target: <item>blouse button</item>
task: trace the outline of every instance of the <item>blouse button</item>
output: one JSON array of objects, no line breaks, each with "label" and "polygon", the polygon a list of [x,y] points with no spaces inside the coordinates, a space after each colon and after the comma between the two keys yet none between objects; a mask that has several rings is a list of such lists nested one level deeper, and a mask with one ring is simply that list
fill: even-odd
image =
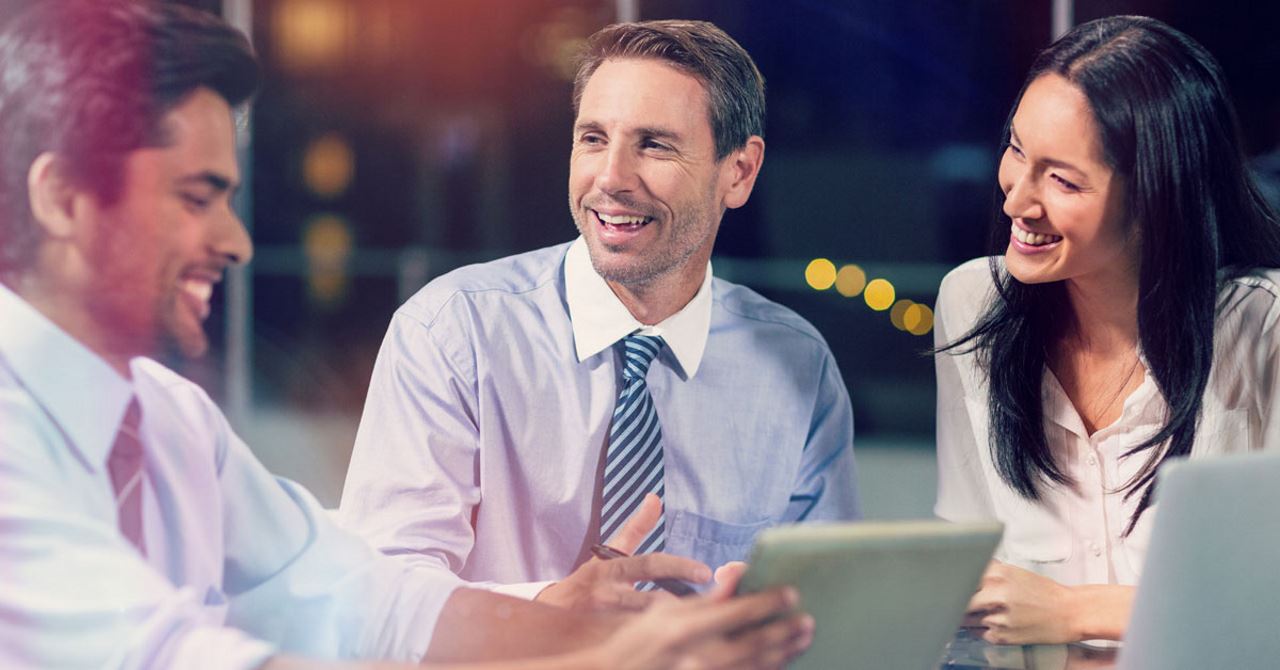
[{"label": "blouse button", "polygon": [[1100,546],[1097,542],[1089,542],[1089,549],[1096,558],[1102,554],[1102,550]]},{"label": "blouse button", "polygon": [[1087,458],[1087,464],[1090,466],[1094,466],[1097,464],[1097,460],[1094,455],[1090,454]]}]

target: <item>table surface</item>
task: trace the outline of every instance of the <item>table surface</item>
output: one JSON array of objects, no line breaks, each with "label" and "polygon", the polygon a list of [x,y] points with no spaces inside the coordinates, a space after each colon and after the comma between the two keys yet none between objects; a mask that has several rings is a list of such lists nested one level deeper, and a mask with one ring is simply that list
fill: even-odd
[{"label": "table surface", "polygon": [[962,631],[947,645],[946,653],[939,666],[940,670],[966,670],[972,668],[986,668],[1008,670],[1114,670],[1119,647],[1113,646],[1102,647],[1085,644],[1012,646],[989,644]]}]

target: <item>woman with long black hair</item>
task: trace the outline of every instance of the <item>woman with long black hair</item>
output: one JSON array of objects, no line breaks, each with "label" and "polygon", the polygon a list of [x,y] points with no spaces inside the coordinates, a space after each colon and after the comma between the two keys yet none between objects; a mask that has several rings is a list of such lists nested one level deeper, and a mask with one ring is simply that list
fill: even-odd
[{"label": "woman with long black hair", "polygon": [[1007,526],[1000,550],[970,606],[969,619],[993,643],[1053,643],[1123,636],[1154,513],[1152,490],[1161,464],[1172,459],[1280,446],[1280,299],[1280,227],[1248,174],[1234,113],[1219,66],[1199,44],[1163,23],[1143,17],[1110,17],[1078,26],[1038,55],[1007,121],[998,177],[1002,213],[996,238],[1003,255],[969,262],[948,274],[939,292],[937,325],[939,516],[953,520],[998,519]]}]

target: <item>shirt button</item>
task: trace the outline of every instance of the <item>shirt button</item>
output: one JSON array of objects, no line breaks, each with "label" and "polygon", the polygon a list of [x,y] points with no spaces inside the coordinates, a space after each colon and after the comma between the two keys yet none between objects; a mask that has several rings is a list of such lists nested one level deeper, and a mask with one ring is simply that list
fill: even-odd
[{"label": "shirt button", "polygon": [[1094,467],[1097,463],[1097,459],[1094,455],[1090,454],[1087,458],[1087,464]]},{"label": "shirt button", "polygon": [[1101,556],[1102,552],[1101,546],[1096,542],[1090,542],[1088,547],[1092,554],[1096,557]]}]

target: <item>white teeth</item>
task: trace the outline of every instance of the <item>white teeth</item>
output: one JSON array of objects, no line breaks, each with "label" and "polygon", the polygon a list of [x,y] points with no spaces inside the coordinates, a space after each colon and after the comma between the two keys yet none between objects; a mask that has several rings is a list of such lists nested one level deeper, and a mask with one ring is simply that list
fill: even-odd
[{"label": "white teeth", "polygon": [[638,224],[645,223],[649,217],[642,216],[620,215],[615,216],[597,212],[597,214],[601,221],[613,225]]},{"label": "white teeth", "polygon": [[211,297],[213,289],[212,283],[207,281],[192,279],[188,279],[183,281],[181,285],[184,291],[203,302],[207,302]]},{"label": "white teeth", "polygon": [[1021,242],[1033,246],[1038,246],[1059,241],[1061,236],[1034,233],[1026,231],[1016,225],[1011,226],[1012,233],[1015,238]]}]

